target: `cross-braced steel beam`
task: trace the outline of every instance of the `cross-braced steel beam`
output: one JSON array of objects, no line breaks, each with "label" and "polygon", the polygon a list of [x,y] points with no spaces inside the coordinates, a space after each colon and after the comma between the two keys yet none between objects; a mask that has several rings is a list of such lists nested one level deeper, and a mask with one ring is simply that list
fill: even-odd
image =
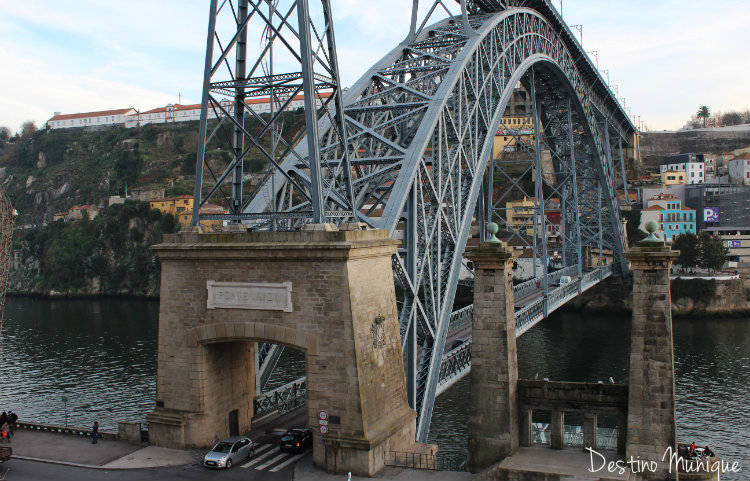
[{"label": "cross-braced steel beam", "polygon": [[[605,252],[610,252],[622,272],[623,234],[615,194],[617,183],[614,149],[635,130],[567,27],[546,0],[460,1],[460,14],[427,26],[429,18],[449,9],[444,0],[436,0],[422,21],[414,11],[408,37],[362,76],[338,101],[325,101],[317,112],[317,123],[308,118],[308,137],[278,142],[283,155],[267,157],[273,168],[255,188],[257,193],[231,218],[252,229],[294,229],[317,219],[315,212],[322,211],[324,219],[336,223],[352,219],[385,229],[405,243],[392,262],[400,296],[400,319],[409,401],[418,413],[417,440],[427,440],[434,399],[439,389],[446,337],[453,316],[453,304],[464,252],[479,205],[483,214],[508,226],[506,202],[522,192],[533,199],[529,225],[506,230],[508,240],[533,249],[543,265],[538,275],[547,284],[548,241],[544,199],[559,198],[561,221],[553,234],[559,241],[567,272],[577,274],[576,283],[548,293],[517,313],[522,332],[570,298],[612,272],[610,265],[585,274],[583,267],[597,252],[599,264]],[[497,158],[491,148],[510,98],[520,84],[531,96],[532,142],[522,148],[525,157]],[[238,79],[214,87],[235,94],[238,86],[259,94],[276,89],[295,93],[307,88],[306,99],[320,91],[310,83],[338,91],[337,75],[307,75],[303,73],[264,79]],[[228,119],[250,144],[266,155],[260,136],[273,130],[272,120],[260,116],[260,132],[245,132],[236,117]],[[267,15],[273,32],[290,29],[290,10],[278,9]],[[310,59],[335,66],[335,48],[320,39],[330,49],[309,48]],[[322,207],[315,208],[316,184],[321,188]],[[451,364],[465,370],[465,356]],[[257,5],[267,3],[249,1],[249,17]],[[276,38],[288,48],[289,40],[279,34]],[[302,27],[289,38],[305,35]],[[505,187],[492,194],[500,180]]]}]

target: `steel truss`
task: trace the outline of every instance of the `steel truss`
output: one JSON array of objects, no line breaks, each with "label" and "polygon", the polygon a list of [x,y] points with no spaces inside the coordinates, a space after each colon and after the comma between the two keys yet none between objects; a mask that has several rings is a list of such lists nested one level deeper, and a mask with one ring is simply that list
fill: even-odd
[{"label": "steel truss", "polygon": [[[482,193],[487,171],[502,175],[498,168],[487,169],[495,133],[514,89],[520,81],[533,93],[535,135],[534,148],[536,214],[544,222],[544,191],[561,199],[564,221],[561,231],[565,264],[579,270],[578,287],[593,280],[581,276],[585,249],[612,250],[617,270],[623,271],[623,229],[616,203],[615,147],[628,139],[635,129],[568,29],[547,1],[461,1],[462,14],[426,27],[428,17],[445,6],[438,0],[418,27],[415,0],[411,31],[405,40],[378,62],[339,99],[307,110],[308,137],[278,143],[284,150],[279,161],[267,153],[258,137],[241,128],[240,116],[221,109],[225,119],[274,165],[248,202],[233,203],[232,219],[254,229],[296,229],[306,222],[320,222],[316,209],[328,223],[355,219],[403,238],[403,247],[393,259],[394,275],[404,298],[399,311],[409,402],[418,412],[417,441],[427,440],[434,399],[438,391],[446,337],[451,321],[469,314],[453,315],[453,303],[463,254],[480,198],[479,216],[499,217],[498,200]],[[311,99],[315,84],[338,92],[337,74],[327,78],[264,78],[263,94],[288,83]],[[214,134],[206,138],[206,114],[212,88],[234,94],[236,106],[250,82],[212,84],[209,44],[200,139],[211,140]],[[522,322],[528,327],[550,311],[546,295],[543,302],[528,307]],[[220,192],[222,183],[240,164],[245,148],[235,148],[235,158],[208,193]],[[267,20],[273,31],[291,28],[283,9]],[[555,307],[574,294],[571,287],[549,296]],[[262,135],[272,130],[272,121],[247,109],[251,117],[260,121]],[[532,244],[540,237],[536,251],[541,258],[547,246],[543,235],[525,236]],[[467,356],[456,352],[454,365],[465,367]],[[335,50],[328,49],[327,65],[335,65]],[[203,178],[196,181],[197,200],[203,187]],[[248,2],[257,11],[267,1]],[[323,193],[316,200],[316,185]],[[542,162],[541,151],[550,152]]]}]

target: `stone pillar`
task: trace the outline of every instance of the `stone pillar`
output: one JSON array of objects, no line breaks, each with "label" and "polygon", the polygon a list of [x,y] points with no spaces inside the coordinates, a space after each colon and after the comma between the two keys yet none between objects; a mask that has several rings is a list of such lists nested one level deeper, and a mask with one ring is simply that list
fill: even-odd
[{"label": "stone pillar", "polygon": [[[416,412],[408,407],[391,260],[399,244],[381,230],[339,230],[332,226],[326,228],[300,232],[182,233],[165,236],[164,243],[153,248],[162,264],[157,377],[156,408],[148,416],[151,444],[174,448],[206,448],[227,435],[235,420],[241,434],[251,430],[255,384],[254,343],[264,341],[299,349],[306,353],[307,397],[307,425],[313,428],[313,463],[330,472],[372,476],[383,466],[388,451],[411,452],[419,449],[414,446]],[[328,414],[327,424],[318,422],[321,410]]]},{"label": "stone pillar", "polygon": [[553,449],[564,449],[564,411],[558,406],[554,406],[551,411],[550,434],[550,447]]},{"label": "stone pillar", "polygon": [[679,254],[653,235],[656,225],[650,225],[652,236],[625,254],[630,262],[633,274],[633,306],[631,336],[630,378],[627,428],[626,459],[638,458],[659,463],[656,472],[649,471],[642,473],[644,479],[666,479],[668,475],[668,462],[662,462],[662,457],[669,446],[676,451],[675,392],[670,287],[669,275],[672,261]]},{"label": "stone pillar", "polygon": [[510,249],[498,242],[485,242],[466,256],[474,263],[475,276],[474,293],[474,306],[472,326],[472,367],[470,375],[470,416],[468,430],[469,441],[467,465],[468,471],[477,472],[514,453],[519,448],[519,429],[517,387],[518,380],[514,306],[512,286],[512,264],[517,255]]},{"label": "stone pillar", "polygon": [[595,412],[587,411],[584,413],[583,436],[583,445],[584,449],[588,447],[596,450],[597,444],[597,415]]},{"label": "stone pillar", "polygon": [[519,426],[520,430],[519,435],[519,443],[521,447],[528,447],[532,446],[532,437],[533,433],[532,426],[532,409],[525,407],[527,408],[520,408],[519,421]]}]

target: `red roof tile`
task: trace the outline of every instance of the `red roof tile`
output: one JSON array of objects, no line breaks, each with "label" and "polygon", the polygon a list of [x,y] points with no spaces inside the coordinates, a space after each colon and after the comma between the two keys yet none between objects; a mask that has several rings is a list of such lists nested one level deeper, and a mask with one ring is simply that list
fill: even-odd
[{"label": "red roof tile", "polygon": [[66,114],[56,115],[52,117],[49,121],[53,121],[73,119],[92,117],[108,116],[115,115],[123,115],[133,109],[131,107],[126,109],[110,110],[104,111],[70,114]]}]

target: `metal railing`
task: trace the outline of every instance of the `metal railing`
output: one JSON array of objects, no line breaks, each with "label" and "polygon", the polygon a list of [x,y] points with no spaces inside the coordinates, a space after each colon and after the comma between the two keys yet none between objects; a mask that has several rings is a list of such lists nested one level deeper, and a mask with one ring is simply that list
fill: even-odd
[{"label": "metal railing", "polygon": [[414,469],[419,469],[441,471],[465,471],[465,467],[466,463],[465,458],[457,455],[398,452],[391,451],[386,453],[385,465],[390,466]]},{"label": "metal railing", "polygon": [[437,389],[438,395],[446,390],[470,371],[471,361],[471,340],[467,340],[444,355],[441,364]]},{"label": "metal railing", "polygon": [[[36,423],[17,421],[16,426],[17,429],[55,433],[78,436],[81,437],[91,437],[93,434],[90,428],[68,427],[53,425]],[[115,440],[119,437],[117,433],[109,432],[100,430],[98,433],[98,439],[108,439]]]},{"label": "metal railing", "polygon": [[449,325],[449,332],[453,331],[471,322],[473,314],[473,304],[452,312]]},{"label": "metal railing", "polygon": [[253,401],[254,417],[260,417],[276,410],[280,415],[305,404],[306,400],[306,377],[302,377],[268,392],[256,397]]}]

